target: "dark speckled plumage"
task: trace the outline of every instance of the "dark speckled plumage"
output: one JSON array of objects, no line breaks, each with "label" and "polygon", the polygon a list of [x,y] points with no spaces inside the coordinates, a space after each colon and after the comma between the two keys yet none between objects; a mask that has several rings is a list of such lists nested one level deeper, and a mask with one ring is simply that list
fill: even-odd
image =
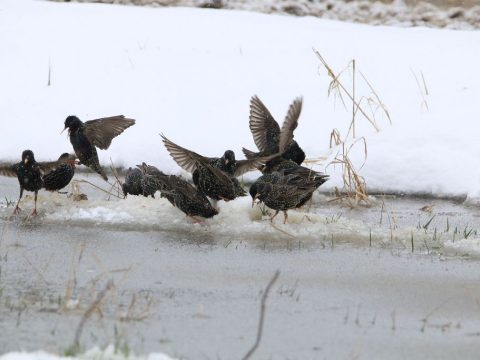
[{"label": "dark speckled plumage", "polygon": [[75,171],[75,161],[76,159],[74,155],[65,153],[58,158],[57,163],[58,165],[54,167],[51,171],[45,172],[44,177],[43,175],[44,188],[49,191],[57,191],[67,186],[73,178]]},{"label": "dark speckled plumage", "polygon": [[75,153],[82,164],[91,168],[99,174],[106,182],[108,179],[103,169],[100,165],[97,153],[96,147],[103,149],[108,149],[113,139],[129,127],[135,124],[135,120],[126,118],[122,115],[109,117],[83,122],[76,116],[71,115],[66,118],[64,130],[68,128],[70,140],[74,149]]},{"label": "dark speckled plumage", "polygon": [[276,212],[272,219],[277,215],[279,211],[284,211],[286,223],[288,217],[287,210],[300,207],[310,200],[315,190],[327,180],[325,175],[314,176],[313,173],[307,174],[302,172],[286,174],[283,170],[280,172],[274,172],[263,175],[252,184],[249,191],[253,201],[258,199],[270,208],[276,210]]},{"label": "dark speckled plumage", "polygon": [[71,154],[65,153],[60,156],[58,160],[50,162],[36,162],[32,150],[25,150],[22,154],[22,161],[13,165],[8,165],[4,164],[0,165],[0,175],[6,176],[17,177],[20,185],[20,197],[14,212],[19,212],[18,204],[22,197],[24,190],[35,192],[35,207],[32,214],[36,214],[36,200],[38,191],[42,188],[51,191],[59,190],[69,184],[74,175],[74,170],[75,156]]},{"label": "dark speckled plumage", "polygon": [[30,191],[35,193],[35,204],[31,215],[36,215],[36,207],[38,191],[43,187],[42,172],[40,168],[35,160],[33,152],[30,150],[25,150],[22,154],[22,161],[14,165],[13,165],[12,169],[16,172],[20,187],[20,194],[19,199],[13,213],[18,213],[20,209],[18,205],[23,195],[24,190]]},{"label": "dark speckled plumage", "polygon": [[232,178],[222,171],[209,163],[208,162],[199,160],[196,165],[196,171],[199,176],[194,176],[194,183],[202,193],[215,200],[233,200],[237,195],[236,187]]},{"label": "dark speckled plumage", "polygon": [[293,140],[293,133],[297,126],[302,107],[302,98],[295,99],[291,105],[281,128],[262,101],[256,96],[252,96],[250,104],[250,117],[249,126],[259,152],[257,153],[244,148],[243,152],[248,159],[253,159],[260,156],[266,156],[275,154],[281,152],[283,158],[292,160],[299,165],[305,160],[305,154],[296,141]]},{"label": "dark speckled plumage", "polygon": [[285,175],[278,173],[264,175],[250,187],[250,193],[254,201],[258,199],[270,208],[276,210],[276,213],[271,217],[271,221],[282,210],[285,216],[284,224],[288,218],[287,211],[300,206],[306,202],[306,199],[310,198],[316,188],[314,183],[296,175]]},{"label": "dark speckled plumage", "polygon": [[230,150],[225,151],[224,155],[219,158],[208,158],[186,149],[172,142],[162,135],[163,141],[170,154],[180,167],[187,171],[191,172],[194,184],[206,195],[217,200],[222,199],[227,200],[231,200],[239,196],[245,196],[246,192],[241,186],[236,177],[241,175],[248,171],[254,170],[266,162],[266,158],[261,158],[250,160],[236,160],[234,152]]},{"label": "dark speckled plumage", "polygon": [[262,174],[269,174],[275,172],[280,172],[286,175],[300,175],[306,178],[310,179],[314,179],[319,182],[319,186],[328,180],[329,176],[320,172],[308,168],[304,166],[299,165],[293,161],[285,159],[281,157],[277,157],[266,164],[262,169]]},{"label": "dark speckled plumage", "polygon": [[143,173],[140,169],[136,168],[129,168],[126,173],[124,182],[122,185],[122,189],[125,197],[127,194],[136,195],[142,195],[146,197],[151,196],[154,198],[154,195],[157,190],[155,186],[153,186],[147,181],[145,181],[145,177]]},{"label": "dark speckled plumage", "polygon": [[192,185],[180,177],[175,175],[166,175],[155,167],[144,164],[138,166],[144,174],[146,180],[152,184],[156,184],[157,189],[161,191],[161,196],[166,198],[171,204],[179,209],[187,215],[193,217],[197,216],[207,218],[213,217],[215,215],[219,212],[212,206],[207,197]]}]

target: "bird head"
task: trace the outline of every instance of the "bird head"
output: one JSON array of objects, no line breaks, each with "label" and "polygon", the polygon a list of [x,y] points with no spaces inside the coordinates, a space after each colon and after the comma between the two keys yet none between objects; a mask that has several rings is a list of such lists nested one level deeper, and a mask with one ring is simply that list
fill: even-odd
[{"label": "bird head", "polygon": [[59,163],[72,165],[73,166],[77,164],[76,157],[75,155],[67,153],[64,153],[59,157],[58,161]]},{"label": "bird head", "polygon": [[31,162],[35,161],[34,155],[32,151],[30,150],[24,150],[22,154],[22,162],[26,165]]},{"label": "bird head", "polygon": [[250,186],[249,193],[252,199],[252,209],[253,207],[257,201],[259,202],[262,200],[260,199],[261,193],[262,188],[263,190],[264,185],[263,183],[259,183],[255,182]]},{"label": "bird head", "polygon": [[218,210],[216,209],[208,202],[203,205],[204,207],[204,212],[203,217],[208,218],[210,218],[218,214]]},{"label": "bird head", "polygon": [[235,159],[235,153],[231,150],[227,150],[222,157],[222,161],[223,161],[225,165],[231,164],[235,164],[236,160]]},{"label": "bird head", "polygon": [[68,127],[69,133],[76,131],[82,125],[82,121],[77,117],[73,115],[69,115],[65,120],[64,124],[65,126],[61,133],[63,133]]}]

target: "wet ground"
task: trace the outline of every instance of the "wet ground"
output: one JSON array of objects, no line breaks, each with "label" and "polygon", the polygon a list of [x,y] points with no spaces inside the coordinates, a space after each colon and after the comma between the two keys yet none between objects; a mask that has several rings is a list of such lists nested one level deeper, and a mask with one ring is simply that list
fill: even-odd
[{"label": "wet ground", "polygon": [[[159,351],[184,359],[240,359],[254,343],[258,323],[261,292],[278,268],[280,275],[267,300],[265,327],[260,346],[254,357],[258,359],[452,359],[477,359],[480,348],[480,306],[479,263],[476,255],[478,210],[452,201],[419,199],[377,198],[370,207],[348,208],[337,204],[324,195],[317,195],[311,209],[290,213],[291,223],[283,226],[281,216],[273,226],[262,218],[259,209],[252,210],[248,198],[218,205],[222,211],[219,216],[202,224],[195,224],[163,199],[130,198],[120,201],[83,182],[80,191],[88,195],[89,201],[75,202],[64,195],[41,193],[39,206],[40,216],[28,219],[31,198],[22,203],[25,213],[10,218],[11,208],[4,199],[0,213],[2,232],[0,244],[0,352],[44,349],[61,354],[73,344],[76,332],[81,346],[116,344],[119,351],[142,353]],[[1,198],[15,199],[18,190],[16,180],[1,178]],[[419,209],[426,205],[434,205],[431,213]],[[104,187],[94,176],[86,179]],[[78,330],[83,318],[85,326]]]}]

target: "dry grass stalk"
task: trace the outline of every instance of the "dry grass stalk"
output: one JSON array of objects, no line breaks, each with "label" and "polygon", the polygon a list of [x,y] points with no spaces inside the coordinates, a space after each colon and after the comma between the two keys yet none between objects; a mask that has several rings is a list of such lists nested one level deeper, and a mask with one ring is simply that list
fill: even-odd
[{"label": "dry grass stalk", "polygon": [[139,306],[137,300],[137,295],[133,294],[129,305],[126,312],[119,317],[120,321],[126,321],[124,322],[133,321],[141,321],[149,317],[151,312],[150,310],[153,303],[153,299],[149,296],[145,296],[145,303],[143,307],[139,311],[138,308]]},{"label": "dry grass stalk", "polygon": [[429,111],[429,107],[426,98],[429,94],[429,92],[426,83],[423,73],[424,72],[420,72],[422,79],[422,84],[415,73],[413,69],[411,69],[411,71],[414,77],[421,96],[422,97],[421,108],[425,107],[426,110]]},{"label": "dry grass stalk", "polygon": [[272,287],[277,280],[281,271],[277,270],[272,278],[269,282],[262,296],[261,302],[260,313],[260,317],[257,330],[257,335],[255,343],[252,347],[242,359],[242,360],[246,360],[250,358],[259,346],[261,340],[263,329],[264,319],[266,308],[266,301],[269,293]]},{"label": "dry grass stalk", "polygon": [[122,185],[122,182],[120,181],[118,172],[116,167],[115,167],[113,162],[111,158],[110,157],[111,166],[111,170],[116,180],[114,184],[112,185],[112,189],[114,186],[117,192],[117,197],[121,198],[120,197],[120,193]]},{"label": "dry grass stalk", "polygon": [[70,350],[74,353],[78,352],[80,348],[80,340],[83,329],[86,322],[95,311],[100,311],[100,307],[103,300],[108,293],[114,286],[113,281],[109,280],[106,285],[104,289],[97,295],[97,297],[88,308],[83,315],[77,327],[73,343],[73,349]]},{"label": "dry grass stalk", "polygon": [[[342,92],[352,101],[354,108],[361,112],[361,113],[366,119],[375,129],[376,131],[380,130],[375,121],[371,119],[369,115],[364,111],[360,104],[356,102],[354,97],[339,80],[341,73],[339,75],[335,75],[334,71],[332,69],[328,64],[323,57],[318,51],[314,49],[314,52],[320,60],[323,65],[326,69],[328,74],[332,79],[329,86],[329,95],[332,90],[336,90],[336,93],[339,94],[343,102],[343,97],[341,96]],[[354,63],[353,61],[350,63]],[[353,111],[356,112],[356,110]]]},{"label": "dry grass stalk", "polygon": [[[346,136],[343,139],[338,129],[333,129],[330,135],[330,148],[339,147],[340,149],[336,156],[327,166],[338,164],[342,166],[342,178],[343,184],[342,189],[335,188],[336,199],[332,201],[342,200],[346,200],[349,206],[355,206],[360,202],[364,202],[368,205],[368,193],[365,179],[360,175],[352,162],[349,155],[351,150],[359,141],[363,141],[364,162],[359,168],[363,167],[367,159],[367,145],[364,137],[357,138],[356,118],[359,112],[369,122],[378,133],[380,129],[376,121],[376,117],[379,110],[383,113],[391,125],[392,121],[389,112],[372,86],[363,73],[360,73],[371,94],[368,96],[361,96],[357,101],[356,84],[356,60],[350,61],[346,68],[336,75],[332,68],[318,51],[314,49],[314,52],[327,71],[328,75],[331,79],[328,89],[328,95],[334,94],[340,98],[345,107],[344,95],[351,100],[351,112],[352,116]],[[351,76],[352,90],[350,91],[341,83],[340,78],[346,69],[351,69]],[[366,113],[369,108],[371,116]],[[368,108],[364,108],[365,103]]]},{"label": "dry grass stalk", "polygon": [[333,129],[330,135],[330,148],[334,147],[335,146],[339,146],[342,142],[341,136],[339,130],[335,128],[336,129]]},{"label": "dry grass stalk", "polygon": [[[70,270],[69,276],[65,290],[63,306],[63,310],[67,310],[67,305],[69,301],[73,299],[73,294],[76,288],[77,284],[77,279],[76,275],[78,267],[83,256],[85,248],[85,241],[82,241],[79,246],[74,252],[72,258],[72,266]],[[76,255],[78,250],[78,256]]]},{"label": "dry grass stalk", "polygon": [[363,137],[358,139],[353,143],[347,147],[345,143],[341,143],[341,151],[338,152],[334,159],[327,166],[340,164],[342,168],[342,178],[343,186],[341,190],[336,187],[335,192],[336,198],[331,201],[345,200],[350,207],[355,207],[358,203],[363,202],[367,205],[369,202],[366,181],[358,172],[350,159],[349,154],[353,147],[359,142],[363,142],[364,148],[364,162],[359,169],[361,169],[365,163],[367,158],[367,147],[365,139]]},{"label": "dry grass stalk", "polygon": [[282,229],[276,225],[272,222],[270,222],[271,227],[272,227],[276,230],[284,234],[293,238],[295,238],[295,235],[292,234]]},{"label": "dry grass stalk", "polygon": [[[82,179],[83,180],[73,180],[72,183],[74,183],[78,185],[78,183],[85,183],[111,196],[121,199],[125,198],[123,197],[111,192],[111,191],[106,190],[86,180]],[[112,187],[112,184],[108,184],[111,185]]]}]

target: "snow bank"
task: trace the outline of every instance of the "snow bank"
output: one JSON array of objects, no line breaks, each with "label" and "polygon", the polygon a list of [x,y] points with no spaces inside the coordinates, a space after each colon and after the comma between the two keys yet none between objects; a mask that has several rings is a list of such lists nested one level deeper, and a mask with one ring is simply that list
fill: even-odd
[{"label": "snow bank", "polygon": [[[220,212],[217,216],[197,222],[185,215],[163,198],[147,198],[139,196],[128,196],[125,200],[111,199],[100,199],[77,202],[63,195],[40,192],[38,200],[38,217],[32,218],[28,216],[33,205],[33,197],[29,196],[22,200],[21,206],[23,210],[20,215],[11,216],[13,207],[0,206],[0,219],[5,221],[7,228],[12,225],[34,224],[88,228],[108,229],[117,231],[162,232],[177,239],[209,239],[226,246],[233,242],[244,242],[259,246],[279,244],[291,242],[299,246],[314,246],[329,247],[335,244],[341,243],[362,247],[377,246],[404,249],[410,249],[413,237],[415,250],[429,252],[431,248],[442,254],[444,246],[448,254],[463,251],[468,248],[472,256],[480,255],[477,242],[470,242],[473,234],[463,243],[464,249],[456,249],[449,244],[459,245],[458,241],[465,236],[459,233],[454,234],[453,220],[451,218],[451,231],[439,233],[434,229],[427,231],[418,225],[421,214],[401,226],[391,228],[390,221],[384,220],[383,224],[378,222],[382,215],[378,213],[374,216],[374,221],[348,214],[344,215],[342,207],[328,204],[329,197],[316,193],[311,205],[295,210],[288,210],[288,223],[284,224],[284,216],[281,211],[271,224],[268,215],[262,215],[262,207],[257,205],[252,207],[251,197],[243,197],[227,202],[220,201],[215,205]],[[379,208],[383,200],[372,199],[372,203]],[[422,222],[428,222],[428,216]],[[270,210],[269,216],[275,212]]]},{"label": "snow bank", "polygon": [[132,360],[174,360],[174,359],[162,353],[152,353],[146,356],[140,356],[130,355],[127,357],[119,352],[116,352],[114,346],[110,345],[104,351],[96,347],[82,354],[80,354],[74,357],[66,357],[48,353],[43,351],[31,352],[12,352],[0,356],[0,360],[64,360],[68,359],[91,360],[123,360],[127,359]]},{"label": "snow bank", "polygon": [[[257,93],[278,120],[282,120],[293,97],[304,95],[304,107],[295,137],[310,157],[333,156],[337,150],[329,148],[330,131],[337,127],[343,136],[347,131],[351,116],[339,102],[327,97],[329,79],[312,51],[313,46],[323,54],[335,71],[340,71],[353,57],[390,111],[394,125],[380,119],[380,133],[359,124],[358,135],[366,138],[368,145],[368,159],[361,171],[370,189],[376,191],[420,192],[438,195],[480,194],[480,169],[477,165],[480,154],[478,115],[480,111],[480,72],[476,71],[480,58],[480,32],[370,26],[337,22],[306,17],[302,18],[219,10],[174,8],[153,8],[89,4],[71,4],[21,0],[5,0],[0,3],[0,129],[3,139],[0,143],[0,159],[18,159],[23,149],[31,148],[39,160],[56,158],[71,147],[69,140],[59,134],[66,115],[75,114],[84,120],[122,113],[137,120],[137,124],[116,139],[108,151],[100,151],[101,162],[109,163],[110,156],[117,165],[133,166],[143,161],[156,165],[165,171],[176,173],[180,171],[163,147],[158,133],[162,132],[174,142],[208,156],[219,156],[229,147],[241,158],[241,147],[255,148],[248,126],[249,98]],[[341,168],[330,166],[325,170],[332,176],[325,188],[341,185]],[[429,95],[422,95],[412,71],[420,78],[423,72]],[[358,167],[363,161],[360,148],[352,155]]]},{"label": "snow bank", "polygon": [[[430,2],[419,1],[409,6],[402,0],[396,0],[389,3],[366,0],[347,1],[329,0],[265,0],[261,1],[249,0],[230,0],[226,1],[216,0],[115,0],[115,4],[131,4],[153,6],[175,6],[208,7],[253,11],[268,13],[280,13],[301,16],[312,16],[338,20],[380,25],[380,24],[400,26],[420,26],[461,29],[480,29],[480,24],[478,20],[480,16],[480,6],[476,4],[475,0],[457,1],[460,6],[456,6],[454,1],[445,2],[451,7],[447,9],[436,6]],[[93,2],[112,3],[114,0],[75,0],[81,2]]]}]

